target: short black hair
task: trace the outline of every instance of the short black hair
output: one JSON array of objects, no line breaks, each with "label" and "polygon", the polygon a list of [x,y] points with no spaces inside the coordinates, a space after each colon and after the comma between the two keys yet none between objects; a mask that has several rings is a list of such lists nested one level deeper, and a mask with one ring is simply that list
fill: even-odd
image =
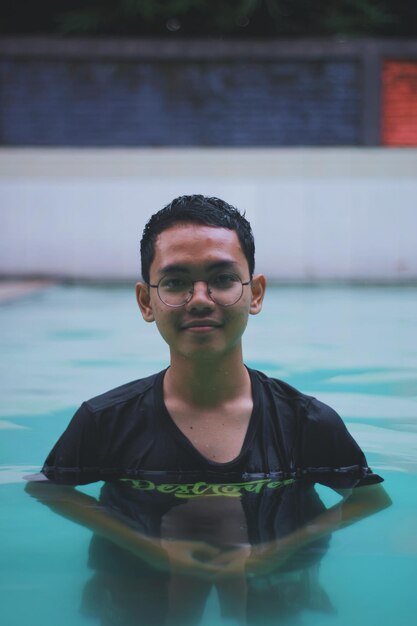
[{"label": "short black hair", "polygon": [[255,245],[252,230],[249,222],[239,210],[219,198],[200,195],[185,195],[175,199],[161,210],[151,216],[144,229],[141,241],[141,263],[143,282],[150,283],[150,267],[154,258],[156,237],[163,231],[178,223],[195,223],[232,230],[236,232],[243,252],[247,260],[251,279],[254,272]]}]

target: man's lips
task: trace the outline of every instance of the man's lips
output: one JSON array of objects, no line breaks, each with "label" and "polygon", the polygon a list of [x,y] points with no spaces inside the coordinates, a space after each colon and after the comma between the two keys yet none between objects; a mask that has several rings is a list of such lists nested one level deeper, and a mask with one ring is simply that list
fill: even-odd
[{"label": "man's lips", "polygon": [[195,331],[207,329],[211,329],[220,328],[221,324],[212,320],[197,320],[192,322],[186,323],[181,326],[182,330],[195,330]]}]

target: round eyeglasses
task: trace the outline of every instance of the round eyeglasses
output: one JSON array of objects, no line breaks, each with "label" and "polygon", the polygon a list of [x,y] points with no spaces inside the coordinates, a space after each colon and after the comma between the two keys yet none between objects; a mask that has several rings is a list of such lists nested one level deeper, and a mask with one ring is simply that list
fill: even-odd
[{"label": "round eyeglasses", "polygon": [[193,281],[185,277],[171,276],[162,277],[157,285],[148,283],[149,287],[156,288],[160,300],[169,307],[180,307],[190,302],[193,296],[195,283],[200,282],[206,283],[208,295],[213,302],[219,305],[227,307],[236,304],[242,296],[244,286],[249,285],[252,281],[243,282],[238,275],[227,273],[221,273],[206,281],[202,280],[197,280]]}]

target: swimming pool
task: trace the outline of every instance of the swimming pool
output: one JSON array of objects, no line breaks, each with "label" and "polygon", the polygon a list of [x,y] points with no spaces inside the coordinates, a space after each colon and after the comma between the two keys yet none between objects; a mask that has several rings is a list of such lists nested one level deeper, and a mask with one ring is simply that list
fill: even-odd
[{"label": "swimming pool", "polygon": [[[333,534],[330,546],[321,559],[314,583],[320,591],[297,611],[283,615],[270,623],[314,625],[408,625],[413,621],[417,603],[414,587],[417,573],[417,330],[417,291],[411,287],[287,287],[270,288],[262,315],[250,320],[245,342],[246,364],[286,381],[332,405],[341,414],[366,453],[371,467],[386,478],[385,486],[393,500],[393,507]],[[1,471],[2,613],[5,624],[20,626],[58,623],[73,626],[99,622],[79,611],[91,573],[86,560],[92,533],[54,514],[24,494],[22,476],[36,470],[80,402],[109,388],[162,369],[167,364],[167,349],[152,325],[145,324],[136,312],[133,289],[70,286],[57,286],[0,307],[2,368],[0,423],[2,431]],[[230,619],[220,617],[217,596],[211,592],[199,623],[205,626],[232,623]],[[318,488],[324,503],[332,503],[333,493],[323,487]],[[109,609],[106,624],[125,623]],[[99,485],[87,486],[85,493],[98,494]],[[317,601],[324,593],[328,599],[327,609]],[[291,584],[291,575],[280,583]],[[269,624],[260,616],[259,624]]]}]

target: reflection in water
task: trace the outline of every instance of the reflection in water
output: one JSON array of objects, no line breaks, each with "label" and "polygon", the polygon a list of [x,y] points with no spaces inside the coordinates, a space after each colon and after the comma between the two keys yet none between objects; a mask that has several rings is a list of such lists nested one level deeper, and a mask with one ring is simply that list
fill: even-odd
[{"label": "reflection in water", "polygon": [[[217,591],[223,618],[232,618],[242,624],[260,625],[297,623],[300,611],[307,608],[328,613],[333,611],[331,603],[319,582],[319,564],[328,547],[330,536],[326,535],[283,558],[268,552],[268,546],[295,533],[326,510],[312,484],[301,481],[275,481],[268,479],[233,483],[212,484],[190,477],[148,475],[142,480],[123,480],[104,484],[100,497],[100,505],[125,524],[146,536],[160,539],[167,554],[166,567],[153,566],[101,536],[94,535],[90,544],[89,565],[95,572],[83,591],[82,613],[99,619],[102,625],[147,626],[199,625],[209,595],[213,588]],[[178,559],[171,558],[178,546],[189,549],[196,563],[213,563],[213,569],[203,570],[189,566],[188,571],[178,567]],[[247,568],[251,560],[257,564],[255,568]]]}]

